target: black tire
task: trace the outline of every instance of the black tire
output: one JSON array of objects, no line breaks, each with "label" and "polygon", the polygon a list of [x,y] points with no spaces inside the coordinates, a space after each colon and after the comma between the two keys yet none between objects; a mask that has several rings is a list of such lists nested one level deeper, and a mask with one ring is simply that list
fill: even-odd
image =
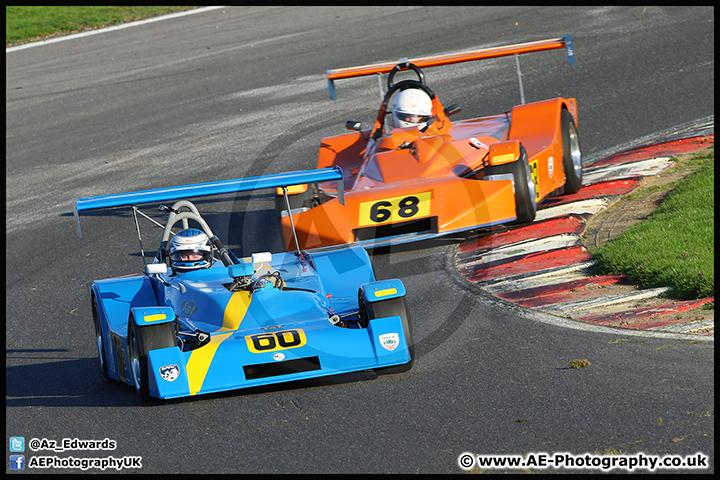
[{"label": "black tire", "polygon": [[579,136],[572,116],[568,111],[563,109],[561,112],[561,127],[563,146],[563,164],[566,180],[563,189],[563,194],[570,194],[578,192],[581,188],[582,184],[583,170]]},{"label": "black tire", "polygon": [[128,343],[130,362],[130,372],[136,392],[144,399],[150,399],[149,391],[148,352],[152,350],[176,346],[176,341],[173,323],[167,323],[139,327],[136,323],[132,314],[129,319],[128,330]]},{"label": "black tire", "polygon": [[406,301],[405,297],[400,297],[374,302],[369,302],[365,300],[360,289],[360,314],[363,319],[364,326],[367,327],[369,321],[376,318],[380,318],[392,316],[400,316],[402,323],[405,337],[409,346],[411,360],[405,364],[374,369],[375,373],[379,375],[400,373],[410,370],[414,361],[414,343]]},{"label": "black tire", "polygon": [[490,174],[512,174],[515,180],[515,186],[514,191],[516,206],[516,210],[517,220],[513,223],[523,224],[532,222],[535,218],[537,210],[537,206],[535,200],[535,185],[532,178],[526,150],[521,144],[521,154],[519,159],[511,163],[491,167]]},{"label": "black tire", "polygon": [[99,309],[96,298],[93,294],[92,299],[92,311],[96,343],[98,351],[101,372],[104,378],[110,379],[107,364],[107,359],[104,348],[105,344],[101,329]]}]

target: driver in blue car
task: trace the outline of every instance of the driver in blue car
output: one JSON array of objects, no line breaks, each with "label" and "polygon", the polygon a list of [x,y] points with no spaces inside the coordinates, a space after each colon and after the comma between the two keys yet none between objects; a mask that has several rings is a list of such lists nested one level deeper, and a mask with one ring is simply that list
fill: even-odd
[{"label": "driver in blue car", "polygon": [[393,122],[394,128],[404,128],[416,126],[422,131],[427,125],[432,116],[432,101],[428,94],[422,90],[414,88],[408,88],[398,93],[395,97],[393,104]]},{"label": "driver in blue car", "polygon": [[171,266],[175,273],[180,273],[193,270],[207,268],[212,265],[212,251],[207,234],[200,230],[195,228],[188,228],[177,233],[172,239],[170,249],[170,256]]}]

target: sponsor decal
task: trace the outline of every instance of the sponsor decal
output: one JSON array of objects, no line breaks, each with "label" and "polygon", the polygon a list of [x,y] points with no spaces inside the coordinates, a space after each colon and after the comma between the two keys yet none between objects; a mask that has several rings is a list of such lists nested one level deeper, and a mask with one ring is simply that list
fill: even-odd
[{"label": "sponsor decal", "polygon": [[550,178],[552,178],[554,169],[554,159],[551,155],[548,159],[548,173]]},{"label": "sponsor decal", "polygon": [[184,301],[181,307],[182,314],[186,316],[190,316],[194,314],[197,310],[199,308],[195,305],[195,301],[194,299],[191,301]]},{"label": "sponsor decal", "polygon": [[538,165],[538,160],[533,160],[535,161],[530,162],[531,171],[531,175],[533,182],[535,186],[535,198],[536,202],[540,200],[541,194],[539,182]]},{"label": "sponsor decal", "polygon": [[386,334],[383,334],[378,337],[380,343],[382,347],[389,351],[393,351],[399,344],[400,337],[398,333],[390,333]]},{"label": "sponsor decal", "polygon": [[167,365],[159,367],[159,371],[161,378],[169,382],[175,381],[179,376],[179,366],[176,364],[170,364],[172,365]]},{"label": "sponsor decal", "polygon": [[281,361],[285,359],[285,354],[281,352],[278,352],[273,355],[273,359],[277,361]]},{"label": "sponsor decal", "polygon": [[469,142],[477,149],[482,149],[480,148],[488,149],[488,146],[478,140],[474,137],[470,137]]}]

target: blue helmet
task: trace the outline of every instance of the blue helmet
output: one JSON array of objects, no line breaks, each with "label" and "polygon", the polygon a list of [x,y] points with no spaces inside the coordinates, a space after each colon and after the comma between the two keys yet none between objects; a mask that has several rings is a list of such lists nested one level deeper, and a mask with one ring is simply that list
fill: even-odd
[{"label": "blue helmet", "polygon": [[190,228],[181,231],[172,238],[170,249],[170,258],[173,269],[180,272],[185,271],[206,268],[210,266],[212,262],[211,255],[212,251],[207,234],[200,230],[195,228]]}]

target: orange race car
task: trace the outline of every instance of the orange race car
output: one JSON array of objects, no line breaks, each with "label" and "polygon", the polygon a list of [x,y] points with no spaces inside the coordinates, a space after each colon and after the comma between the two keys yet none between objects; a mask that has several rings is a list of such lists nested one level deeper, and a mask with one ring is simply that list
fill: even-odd
[{"label": "orange race car", "polygon": [[[373,128],[363,130],[360,122],[347,122],[346,127],[354,132],[322,139],[317,168],[340,167],[343,173],[342,182],[325,182],[278,189],[276,206],[288,250],[313,248],[355,242],[369,248],[425,239],[477,228],[513,222],[528,223],[534,220],[538,203],[552,196],[576,192],[581,188],[583,170],[577,126],[577,107],[575,98],[558,98],[525,104],[519,67],[521,104],[502,114],[451,122],[449,116],[460,110],[455,104],[445,108],[426,82],[421,68],[513,55],[554,49],[566,48],[569,64],[575,66],[570,35],[561,38],[399,62],[331,70],[327,72],[331,98],[335,98],[334,80],[387,73],[387,87]],[[396,73],[406,70],[414,79],[394,81]]]}]

